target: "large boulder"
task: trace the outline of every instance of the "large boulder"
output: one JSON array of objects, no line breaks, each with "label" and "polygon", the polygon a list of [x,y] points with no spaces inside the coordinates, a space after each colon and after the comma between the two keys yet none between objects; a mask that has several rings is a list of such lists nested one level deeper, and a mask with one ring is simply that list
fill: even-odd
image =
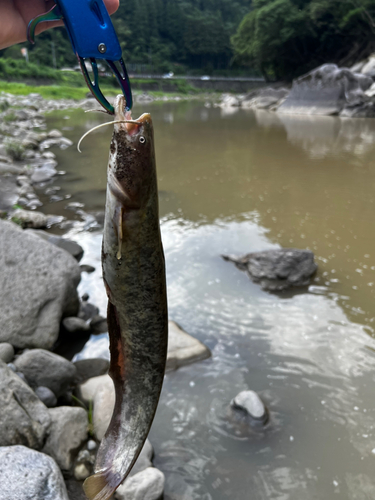
[{"label": "large boulder", "polygon": [[[0,361],[0,446],[7,446],[23,444],[31,448],[39,449],[43,446],[45,438],[50,426],[51,420],[50,416],[46,407],[26,383],[4,363]],[[1,497],[1,487],[0,489],[0,499]]]},{"label": "large boulder", "polygon": [[34,388],[41,386],[49,388],[57,397],[61,396],[75,380],[77,375],[77,369],[73,363],[58,355],[42,349],[33,349],[27,351],[18,357],[14,363],[18,371],[24,374],[28,383]]},{"label": "large boulder", "polygon": [[307,286],[310,282],[310,278],[316,273],[317,266],[314,260],[314,253],[308,250],[290,249],[278,249],[252,253],[246,255],[242,257],[228,256],[222,256],[225,260],[233,262],[238,268],[247,272],[249,276],[255,283],[259,283],[264,290],[273,291],[281,291],[293,287]]},{"label": "large boulder", "polygon": [[62,474],[57,465],[52,458],[42,453],[29,449],[24,446],[9,446],[0,448],[0,500],[69,500],[63,478]]},{"label": "large boulder", "polygon": [[87,413],[83,408],[77,407],[72,407],[63,406],[50,409],[49,412],[52,421],[50,430],[43,452],[54,458],[59,466],[61,470],[70,470],[73,465],[73,460],[76,452],[87,439],[88,433],[88,418]]},{"label": "large boulder", "polygon": [[36,347],[48,349],[52,347],[58,336],[61,319],[63,315],[73,316],[78,312],[79,302],[76,288],[80,280],[80,270],[76,260],[65,251],[43,240],[25,232],[12,222],[0,220],[0,266],[2,270],[0,280],[0,303],[1,317],[0,342],[9,342],[17,348]]},{"label": "large boulder", "polygon": [[370,79],[364,80],[364,76],[353,72],[346,68],[339,68],[334,64],[326,64],[293,81],[293,85],[291,91],[277,111],[280,113],[295,114],[326,115],[338,115],[345,107],[357,105],[361,104],[369,98],[363,92],[372,85]]}]

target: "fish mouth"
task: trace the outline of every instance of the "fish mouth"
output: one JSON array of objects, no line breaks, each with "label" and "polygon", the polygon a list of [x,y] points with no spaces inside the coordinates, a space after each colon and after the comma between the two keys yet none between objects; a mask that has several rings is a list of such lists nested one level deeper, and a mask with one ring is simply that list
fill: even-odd
[{"label": "fish mouth", "polygon": [[120,123],[114,124],[118,131],[122,130],[126,132],[128,136],[133,137],[139,134],[143,131],[144,127],[152,124],[151,114],[147,113],[142,114],[138,119],[134,120],[131,116],[131,111],[125,111],[126,102],[124,95],[118,95],[115,100],[114,106],[115,112],[115,121],[122,121],[125,123]]}]

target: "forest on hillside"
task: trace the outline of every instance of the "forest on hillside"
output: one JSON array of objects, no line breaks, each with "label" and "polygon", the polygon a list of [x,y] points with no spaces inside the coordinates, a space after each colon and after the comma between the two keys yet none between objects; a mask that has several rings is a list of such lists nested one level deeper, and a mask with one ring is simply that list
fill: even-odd
[{"label": "forest on hillside", "polygon": [[289,80],[325,63],[332,62],[344,66],[349,66],[371,54],[375,49],[375,0],[253,0],[251,10],[242,21],[236,34],[232,39],[236,63],[258,68],[266,79],[275,80],[285,79]]},{"label": "forest on hillside", "polygon": [[[230,67],[233,54],[230,39],[237,29],[241,21],[250,10],[251,0],[122,0],[118,11],[112,17],[121,45],[125,62],[142,65],[147,65],[150,71],[164,72],[168,71],[185,72],[190,69],[197,69],[202,73]],[[59,67],[72,66],[78,63],[72,51],[65,29],[61,28],[46,32],[37,37],[36,45],[22,44],[29,48],[30,62]],[[21,58],[20,47],[13,47],[2,52],[4,57]]]},{"label": "forest on hillside", "polygon": [[[123,51],[124,60],[132,72],[165,72],[172,71],[176,74],[193,73],[208,74],[242,71],[250,75],[261,74],[268,80],[290,80],[324,63],[335,62],[342,66],[349,66],[375,52],[375,0],[122,0],[113,20]],[[47,31],[38,37],[36,45],[23,44],[29,48],[30,62],[58,68],[77,65],[77,61],[64,28]],[[20,45],[0,52],[0,56],[14,59],[21,58]]]}]

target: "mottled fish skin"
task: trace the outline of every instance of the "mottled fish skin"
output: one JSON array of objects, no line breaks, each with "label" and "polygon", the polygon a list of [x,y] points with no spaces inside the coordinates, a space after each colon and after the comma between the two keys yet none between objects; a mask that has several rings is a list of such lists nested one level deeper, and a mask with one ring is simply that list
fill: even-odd
[{"label": "mottled fish skin", "polygon": [[[103,275],[108,297],[108,323],[111,356],[110,375],[114,381],[116,400],[113,416],[108,429],[101,443],[95,463],[95,474],[87,479],[84,484],[85,493],[90,500],[107,500],[129,473],[141,450],[152,423],[157,406],[164,377],[168,336],[168,320],[164,257],[159,227],[158,198],[152,121],[149,114],[144,114],[137,120],[139,124],[115,124],[109,157],[107,193],[102,254]],[[115,120],[125,120],[123,96],[118,96],[115,105],[116,115]]]}]

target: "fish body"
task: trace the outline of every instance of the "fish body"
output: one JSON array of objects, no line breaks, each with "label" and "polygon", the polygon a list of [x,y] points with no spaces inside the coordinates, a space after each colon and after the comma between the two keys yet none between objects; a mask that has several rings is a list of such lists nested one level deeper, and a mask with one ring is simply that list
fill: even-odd
[{"label": "fish body", "polygon": [[[109,426],[99,448],[94,469],[95,473],[84,482],[85,493],[90,500],[107,500],[129,473],[139,454],[150,429],[157,406],[163,381],[166,361],[168,334],[168,320],[164,257],[159,226],[158,197],[152,121],[149,114],[144,114],[134,123],[115,123],[109,157],[107,191],[102,256],[103,277],[108,297],[108,326],[110,341],[111,363],[109,372],[114,382],[116,398],[114,412]],[[115,102],[116,121],[126,120],[123,97],[119,96]]]}]

